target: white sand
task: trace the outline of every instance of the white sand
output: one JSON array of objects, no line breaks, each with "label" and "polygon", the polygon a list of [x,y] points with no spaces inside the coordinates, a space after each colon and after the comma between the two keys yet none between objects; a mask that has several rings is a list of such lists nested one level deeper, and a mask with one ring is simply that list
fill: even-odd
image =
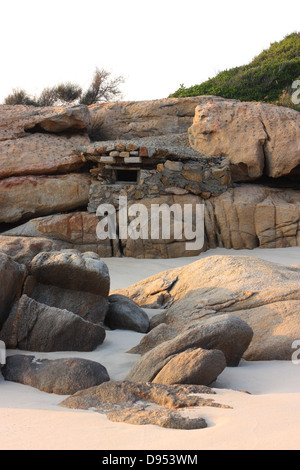
[{"label": "white sand", "polygon": [[[251,362],[242,361],[238,368],[227,368],[213,385],[217,394],[214,398],[218,402],[230,405],[233,409],[198,408],[184,411],[190,416],[202,416],[208,423],[208,429],[188,431],[165,429],[153,425],[139,426],[111,422],[103,415],[90,411],[75,411],[62,408],[58,404],[66,397],[45,393],[27,386],[4,381],[0,373],[0,450],[9,450],[68,449],[131,450],[180,450],[225,449],[284,449],[289,450],[300,449],[300,365],[296,366],[289,361]],[[235,254],[253,256],[284,264],[299,264],[300,256],[300,248],[285,248],[287,249],[240,251],[218,249],[203,253],[199,257],[162,260],[109,259],[105,260],[109,266],[113,289],[122,288],[151,275],[173,267],[185,265],[201,257],[217,254]],[[20,353],[33,354],[39,358],[82,357],[101,362],[107,368],[112,380],[122,380],[139,357],[125,352],[139,342],[143,335],[134,332],[117,330],[108,332],[104,343],[91,353],[54,353],[48,354],[25,352]],[[9,354],[17,354],[21,351],[9,351]],[[238,390],[248,391],[252,394],[243,393]]]}]

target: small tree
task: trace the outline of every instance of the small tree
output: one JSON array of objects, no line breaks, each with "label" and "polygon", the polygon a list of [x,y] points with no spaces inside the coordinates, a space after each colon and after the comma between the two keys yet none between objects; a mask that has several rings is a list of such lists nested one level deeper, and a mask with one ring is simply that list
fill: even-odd
[{"label": "small tree", "polygon": [[101,101],[108,101],[112,100],[120,95],[119,85],[124,82],[124,78],[121,76],[114,78],[110,78],[111,73],[104,69],[100,69],[96,68],[91,85],[89,87],[82,95],[80,101],[81,104],[89,105],[94,104]]}]

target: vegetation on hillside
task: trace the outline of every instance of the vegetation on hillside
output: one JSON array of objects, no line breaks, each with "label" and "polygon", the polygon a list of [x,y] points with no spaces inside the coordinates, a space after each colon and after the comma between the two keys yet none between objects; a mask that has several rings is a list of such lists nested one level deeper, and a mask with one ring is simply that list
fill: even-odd
[{"label": "vegetation on hillside", "polygon": [[263,51],[248,64],[223,71],[203,83],[187,88],[183,85],[174,93],[169,97],[183,97],[205,95],[212,95],[221,96],[225,98],[238,99],[242,101],[261,101],[278,104],[291,107],[300,110],[300,91],[295,90],[300,88],[300,83],[295,83],[300,77],[300,33],[295,32],[285,37],[282,41],[278,42],[272,43],[269,48]]},{"label": "vegetation on hillside", "polygon": [[87,90],[84,91],[78,84],[70,82],[62,83],[53,87],[43,89],[41,93],[38,97],[32,97],[24,89],[14,89],[11,94],[5,98],[5,104],[10,105],[47,106],[83,104],[88,105],[97,103],[101,101],[109,101],[115,99],[120,96],[121,93],[119,87],[124,81],[123,77],[119,76],[115,78],[111,78],[111,73],[105,70],[96,68],[90,85]]}]

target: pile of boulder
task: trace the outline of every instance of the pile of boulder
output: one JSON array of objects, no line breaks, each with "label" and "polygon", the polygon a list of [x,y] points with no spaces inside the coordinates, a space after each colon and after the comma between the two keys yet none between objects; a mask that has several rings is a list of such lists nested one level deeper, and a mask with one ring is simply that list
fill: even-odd
[{"label": "pile of boulder", "polygon": [[[198,401],[198,393],[214,393],[210,387],[226,367],[237,367],[242,359],[255,360],[291,359],[293,341],[300,336],[298,317],[300,303],[298,286],[300,267],[287,267],[253,258],[238,256],[212,256],[183,267],[161,273],[120,291],[110,291],[110,278],[107,266],[94,252],[81,253],[74,249],[49,252],[42,252],[35,256],[28,267],[16,262],[8,255],[0,254],[1,305],[0,341],[4,341],[9,353],[2,372],[5,379],[32,386],[46,392],[72,396],[61,404],[73,408],[87,409],[91,407],[108,414],[109,419],[139,424],[154,423],[162,426],[189,429],[206,427],[202,418],[192,421],[171,409],[192,406],[222,406],[208,400]],[[103,343],[108,329],[134,330],[144,335],[140,343],[127,353],[141,355],[123,382],[112,381],[108,371],[101,363],[74,357],[63,359],[37,359],[34,355],[18,354],[17,350],[44,353],[59,351],[93,351]],[[143,308],[160,307],[162,311],[150,319]],[[181,396],[180,402],[170,400],[174,393]]]},{"label": "pile of boulder", "polygon": [[[299,170],[300,115],[296,110],[260,103],[247,103],[210,96],[174,98],[150,101],[103,103],[91,106],[60,107],[0,106],[0,250],[27,265],[38,252],[66,249],[76,249],[81,252],[93,251],[103,258],[115,256],[142,258],[169,258],[195,255],[202,251],[218,247],[239,249],[268,248],[299,246],[300,221]],[[99,218],[96,214],[97,207],[104,202],[115,205],[119,195],[127,195],[129,205],[138,202],[148,207],[152,204],[167,205],[204,204],[205,245],[196,251],[187,249],[185,240],[179,239],[134,240],[128,239],[100,240],[95,233]],[[128,169],[137,175],[135,181],[121,181],[117,174],[120,169]],[[97,143],[90,140],[89,130],[94,122],[102,123]]]}]

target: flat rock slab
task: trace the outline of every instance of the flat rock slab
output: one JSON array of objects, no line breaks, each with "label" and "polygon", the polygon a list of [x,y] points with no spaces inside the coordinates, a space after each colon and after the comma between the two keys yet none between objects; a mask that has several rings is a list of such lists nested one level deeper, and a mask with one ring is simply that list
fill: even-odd
[{"label": "flat rock slab", "polygon": [[143,425],[148,425],[150,424],[159,426],[165,428],[190,430],[193,429],[203,429],[207,427],[206,421],[202,418],[191,418],[183,416],[178,412],[176,412],[165,409],[150,410],[137,407],[133,407],[121,410],[111,411],[107,414],[108,419],[115,422],[123,422],[128,424]]},{"label": "flat rock slab", "polygon": [[88,128],[90,124],[90,117],[89,108],[85,105],[65,107],[60,106],[54,107],[40,107],[17,105],[2,105],[0,111],[0,141],[23,137],[28,130],[32,130],[36,127],[50,133],[58,133],[68,131],[75,131],[84,130]]},{"label": "flat rock slab", "polygon": [[181,416],[179,412],[174,412],[175,408],[179,411],[183,408],[192,407],[202,407],[206,406],[218,408],[231,408],[228,406],[217,403],[212,399],[199,397],[199,394],[206,394],[211,395],[216,393],[211,389],[204,386],[182,385],[168,385],[145,383],[133,383],[126,381],[121,382],[108,382],[104,383],[99,386],[78,392],[65,400],[59,405],[73,409],[82,409],[86,410],[91,409],[102,413],[106,413],[108,418],[113,421],[120,421],[132,424],[154,424],[165,427],[177,429],[197,429],[206,427],[206,422],[202,418],[192,419]]},{"label": "flat rock slab", "polygon": [[43,359],[38,361],[34,356],[20,355],[15,355],[7,358],[6,365],[1,369],[5,380],[20,383],[34,387],[44,392],[65,395],[73,394],[78,391],[89,388],[110,380],[107,370],[104,366],[96,362],[79,358],[72,358],[52,360]]},{"label": "flat rock slab", "polygon": [[[20,139],[8,140],[0,142],[0,151],[1,155],[0,166],[0,179],[15,176],[32,175],[58,173],[64,173],[77,170],[84,165],[81,158],[74,154],[74,145],[72,140],[62,136],[38,133],[29,135]],[[83,136],[82,142],[87,142]],[[80,140],[77,137],[76,142]]]},{"label": "flat rock slab", "polygon": [[87,206],[89,198],[89,191],[91,179],[88,174],[73,173],[65,175],[31,176],[33,175],[11,177],[0,180],[0,203],[1,209],[0,222],[7,223],[12,223],[35,216],[46,215],[58,212],[71,210]]}]

